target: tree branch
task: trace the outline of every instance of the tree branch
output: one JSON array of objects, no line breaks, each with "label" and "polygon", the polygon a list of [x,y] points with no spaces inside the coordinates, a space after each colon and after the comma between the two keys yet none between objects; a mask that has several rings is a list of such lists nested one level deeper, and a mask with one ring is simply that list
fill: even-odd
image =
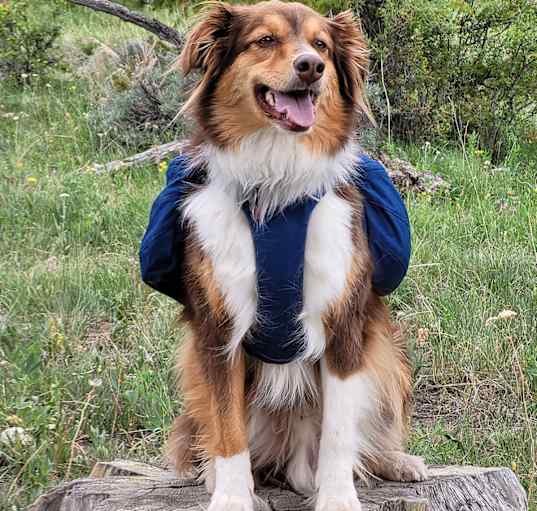
[{"label": "tree branch", "polygon": [[137,12],[132,11],[125,7],[109,0],[68,0],[70,3],[86,7],[118,17],[124,21],[134,24],[152,33],[161,39],[180,49],[184,43],[182,35],[171,27],[153,18],[149,18]]},{"label": "tree branch", "polygon": [[187,144],[187,140],[178,140],[154,147],[142,152],[121,160],[117,160],[104,164],[93,164],[88,168],[97,174],[101,174],[109,172],[113,172],[120,169],[151,163],[158,163],[171,155],[179,155]]}]

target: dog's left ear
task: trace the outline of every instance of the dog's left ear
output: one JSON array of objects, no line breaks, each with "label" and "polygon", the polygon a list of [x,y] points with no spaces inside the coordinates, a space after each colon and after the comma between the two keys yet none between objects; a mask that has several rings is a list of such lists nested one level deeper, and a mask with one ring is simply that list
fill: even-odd
[{"label": "dog's left ear", "polygon": [[368,118],[374,122],[365,94],[365,86],[368,73],[369,61],[369,53],[366,41],[359,21],[350,10],[341,13],[330,19],[330,23],[333,39],[335,43],[334,54],[334,62],[338,76],[340,91],[344,99],[365,114]]}]

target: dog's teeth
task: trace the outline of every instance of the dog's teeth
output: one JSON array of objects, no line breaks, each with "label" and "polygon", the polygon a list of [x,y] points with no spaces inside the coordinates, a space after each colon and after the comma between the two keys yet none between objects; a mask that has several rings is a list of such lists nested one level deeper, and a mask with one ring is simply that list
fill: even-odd
[{"label": "dog's teeth", "polygon": [[275,98],[273,92],[269,91],[266,92],[265,98],[266,102],[271,106],[274,106],[275,104]]}]

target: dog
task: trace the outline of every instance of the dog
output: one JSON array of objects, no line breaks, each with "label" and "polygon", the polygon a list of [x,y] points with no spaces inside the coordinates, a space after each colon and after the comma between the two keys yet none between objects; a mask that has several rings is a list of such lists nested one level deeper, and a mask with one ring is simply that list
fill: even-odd
[{"label": "dog", "polygon": [[[314,498],[317,511],[361,510],[353,477],[371,475],[395,481],[425,480],[428,474],[422,459],[404,452],[411,394],[411,371],[404,341],[392,324],[388,309],[371,285],[373,267],[363,229],[360,192],[350,182],[359,148],[354,137],[362,117],[370,115],[364,91],[368,66],[368,49],[359,23],[350,11],[328,18],[301,4],[271,1],[248,6],[213,3],[190,33],[178,62],[185,75],[198,70],[199,80],[184,108],[197,120],[198,131],[186,152],[193,184],[181,206],[182,222],[187,235],[183,272],[188,291],[183,314],[189,332],[178,353],[179,391],[184,398],[184,412],[173,424],[167,446],[167,455],[180,475],[197,466],[210,492],[210,511],[250,511],[255,506],[254,474],[282,477],[296,491]],[[293,328],[299,324],[301,336],[284,339],[278,349],[292,351],[288,361],[274,363],[255,352],[255,336],[271,326],[259,304],[266,297],[260,290],[260,255],[253,237],[264,235],[264,226],[277,215],[283,218],[294,204],[306,199],[314,203],[308,215],[298,280],[299,292],[280,286],[282,296],[300,296],[300,307]],[[286,248],[275,246],[262,262],[268,265],[287,255]],[[278,307],[279,298],[273,296],[270,306]]]}]

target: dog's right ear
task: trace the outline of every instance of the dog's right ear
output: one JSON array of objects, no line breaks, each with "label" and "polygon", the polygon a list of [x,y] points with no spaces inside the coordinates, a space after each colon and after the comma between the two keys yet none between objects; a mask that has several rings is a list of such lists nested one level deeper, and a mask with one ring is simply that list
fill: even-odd
[{"label": "dog's right ear", "polygon": [[216,74],[220,68],[225,65],[231,46],[232,24],[234,16],[234,7],[224,2],[211,2],[202,15],[201,21],[193,28],[188,37],[179,59],[180,67],[185,75],[194,70],[201,70],[204,74],[208,72],[212,75]]}]

